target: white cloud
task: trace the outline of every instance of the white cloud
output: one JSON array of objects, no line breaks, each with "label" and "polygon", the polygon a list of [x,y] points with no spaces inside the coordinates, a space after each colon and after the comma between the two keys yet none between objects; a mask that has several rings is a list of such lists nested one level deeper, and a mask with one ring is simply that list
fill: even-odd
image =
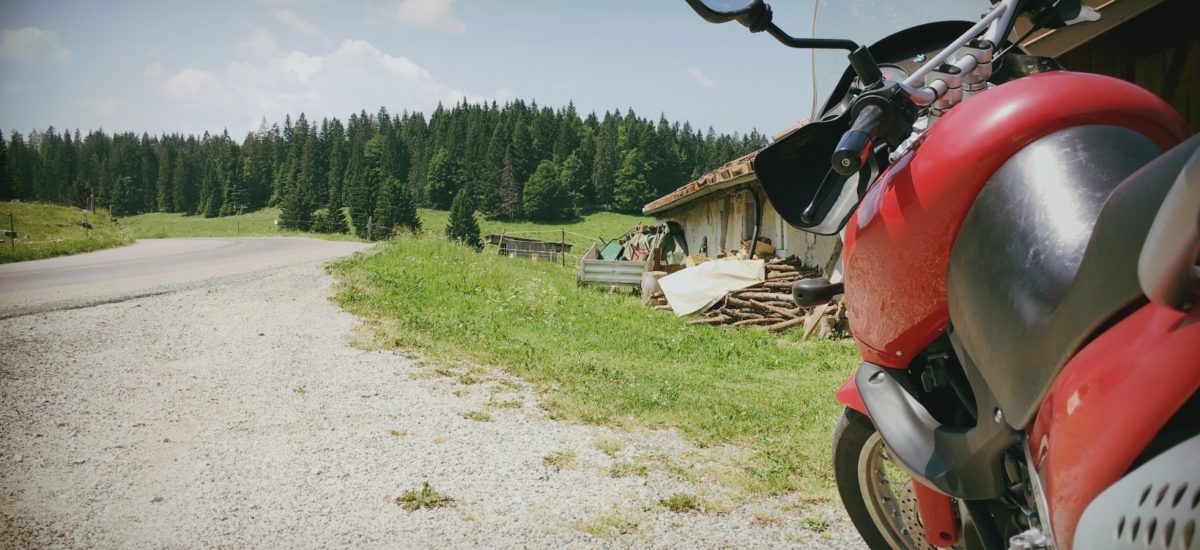
[{"label": "white cloud", "polygon": [[258,58],[268,58],[278,54],[279,50],[278,45],[273,35],[266,29],[262,27],[256,27],[252,32],[250,37],[246,40],[239,43],[239,48],[242,53],[251,57]]},{"label": "white cloud", "polygon": [[716,86],[716,82],[704,74],[703,72],[696,68],[688,68],[687,72],[701,87],[708,88],[713,88]]},{"label": "white cloud", "polygon": [[115,114],[118,110],[123,102],[122,98],[114,97],[89,97],[81,100],[77,103],[79,107],[89,113],[99,116],[109,116]]},{"label": "white cloud", "polygon": [[302,35],[310,37],[320,36],[321,32],[315,25],[308,21],[291,9],[278,9],[273,12],[276,19]]},{"label": "white cloud", "polygon": [[281,52],[264,61],[236,61],[216,73],[191,67],[169,73],[156,63],[146,70],[147,84],[159,95],[172,102],[171,107],[197,110],[207,114],[206,125],[215,121],[228,124],[233,129],[254,128],[262,117],[272,121],[282,120],[285,114],[306,113],[310,120],[331,116],[343,117],[364,109],[371,113],[383,105],[395,113],[405,109],[430,112],[439,102],[450,103],[465,100],[475,102],[511,99],[512,90],[500,89],[489,97],[469,94],[438,82],[427,70],[404,57],[384,53],[370,43],[362,40],[346,40],[332,52],[322,55],[312,55],[297,51]]},{"label": "white cloud", "polygon": [[26,27],[21,29],[0,31],[0,60],[10,60],[32,62],[37,62],[47,60],[60,63],[69,63],[73,57],[72,52],[61,44],[59,35],[55,32],[32,27]]},{"label": "white cloud", "polygon": [[372,10],[383,16],[401,23],[423,26],[458,33],[465,32],[466,25],[453,14],[453,0],[391,0],[381,4]]}]

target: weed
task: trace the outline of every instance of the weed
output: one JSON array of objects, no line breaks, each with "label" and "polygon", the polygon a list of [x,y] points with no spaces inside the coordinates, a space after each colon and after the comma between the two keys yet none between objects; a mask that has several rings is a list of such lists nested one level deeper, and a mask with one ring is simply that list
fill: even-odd
[{"label": "weed", "polygon": [[673,512],[680,513],[688,512],[698,510],[699,506],[695,497],[686,493],[677,493],[665,499],[660,500],[659,504]]},{"label": "weed", "polygon": [[293,387],[292,391],[297,394],[303,395],[308,393],[307,387],[303,386],[299,386],[294,388]]},{"label": "weed", "polygon": [[421,490],[417,491],[407,491],[403,494],[395,499],[395,503],[410,512],[425,508],[438,508],[448,506],[454,501],[450,498],[441,494],[431,488],[428,482],[425,482]]},{"label": "weed", "polygon": [[407,431],[405,430],[393,429],[389,432],[391,436],[396,437],[401,437],[407,435]]},{"label": "weed", "polygon": [[470,411],[462,414],[463,418],[464,418],[481,422],[491,422],[492,418],[490,414],[480,411]]},{"label": "weed", "polygon": [[802,522],[808,530],[818,533],[823,533],[828,529],[829,525],[827,520],[810,516],[803,518]]},{"label": "weed", "polygon": [[523,407],[523,401],[515,399],[514,400],[498,401],[489,401],[488,405],[495,408],[504,409],[517,409]]},{"label": "weed", "polygon": [[624,448],[624,444],[619,440],[608,438],[595,440],[594,447],[610,457],[615,457]]},{"label": "weed", "polygon": [[572,449],[566,449],[543,457],[543,464],[548,467],[551,467],[557,470],[568,468],[574,464],[576,459],[576,452]]},{"label": "weed", "polygon": [[613,512],[601,514],[589,520],[576,523],[574,527],[579,530],[600,537],[611,537],[636,533],[641,525],[638,519],[627,513],[622,513],[618,511]]},{"label": "weed", "polygon": [[473,375],[470,373],[459,376],[458,380],[460,384],[467,385],[472,385],[482,383],[485,381],[483,379]]},{"label": "weed", "polygon": [[648,475],[650,469],[644,464],[637,464],[626,461],[619,461],[612,464],[609,469],[608,474],[610,477],[617,478],[633,476],[637,476],[644,477]]}]

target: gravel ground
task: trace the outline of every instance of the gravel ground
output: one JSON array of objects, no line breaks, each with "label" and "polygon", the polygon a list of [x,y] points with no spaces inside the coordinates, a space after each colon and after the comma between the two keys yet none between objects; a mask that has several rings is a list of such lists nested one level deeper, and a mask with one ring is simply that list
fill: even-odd
[{"label": "gravel ground", "polygon": [[[313,263],[165,294],[71,310],[30,314],[0,321],[0,540],[3,547],[86,547],[90,548],[229,547],[759,547],[854,548],[863,545],[836,504],[803,502],[799,497],[749,498],[710,482],[714,457],[736,455],[737,449],[700,450],[668,431],[625,431],[553,421],[524,384],[498,373],[429,364],[388,352],[364,351],[348,345],[358,321],[329,302],[331,280]],[[406,511],[395,499],[426,484],[452,500],[447,507]],[[700,510],[673,513],[658,502],[679,492],[694,496]]]}]

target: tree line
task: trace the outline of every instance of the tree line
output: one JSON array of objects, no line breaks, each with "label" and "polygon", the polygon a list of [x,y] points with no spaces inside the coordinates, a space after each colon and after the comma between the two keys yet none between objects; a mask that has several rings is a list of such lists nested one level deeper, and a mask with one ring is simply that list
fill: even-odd
[{"label": "tree line", "polygon": [[364,111],[350,116],[346,125],[336,118],[309,121],[304,114],[268,126],[265,120],[239,143],[228,135],[138,134],[46,130],[0,137],[0,198],[107,207],[116,216],[150,212],[174,212],[211,217],[239,214],[270,206],[281,207],[280,225],[303,230],[356,233],[365,238],[369,221],[382,228],[415,227],[416,206],[447,210],[461,194],[463,206],[499,219],[564,220],[596,210],[639,212],[643,205],[731,159],[767,145],[767,139],[756,131],[738,136],[694,129],[691,124],[641,118],[631,110],[580,117],[572,104],[557,110],[518,100],[502,105],[461,102],[449,108],[440,105],[427,118],[420,112],[392,115],[382,108],[373,115]]}]

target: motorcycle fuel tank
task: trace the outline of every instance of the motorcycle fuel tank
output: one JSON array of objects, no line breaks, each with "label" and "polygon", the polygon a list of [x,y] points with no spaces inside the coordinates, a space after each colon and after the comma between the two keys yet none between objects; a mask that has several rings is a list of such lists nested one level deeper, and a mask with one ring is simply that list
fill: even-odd
[{"label": "motorcycle fuel tank", "polygon": [[864,360],[891,368],[905,368],[911,359],[946,330],[948,323],[947,275],[951,251],[967,213],[994,173],[1008,160],[1032,142],[1062,129],[1088,125],[1116,126],[1138,132],[1164,151],[1191,135],[1186,123],[1162,100],[1136,85],[1101,75],[1054,71],[1015,80],[975,96],[944,115],[909,152],[900,158],[872,186],[846,228],[844,253],[845,301],[853,335]]}]

